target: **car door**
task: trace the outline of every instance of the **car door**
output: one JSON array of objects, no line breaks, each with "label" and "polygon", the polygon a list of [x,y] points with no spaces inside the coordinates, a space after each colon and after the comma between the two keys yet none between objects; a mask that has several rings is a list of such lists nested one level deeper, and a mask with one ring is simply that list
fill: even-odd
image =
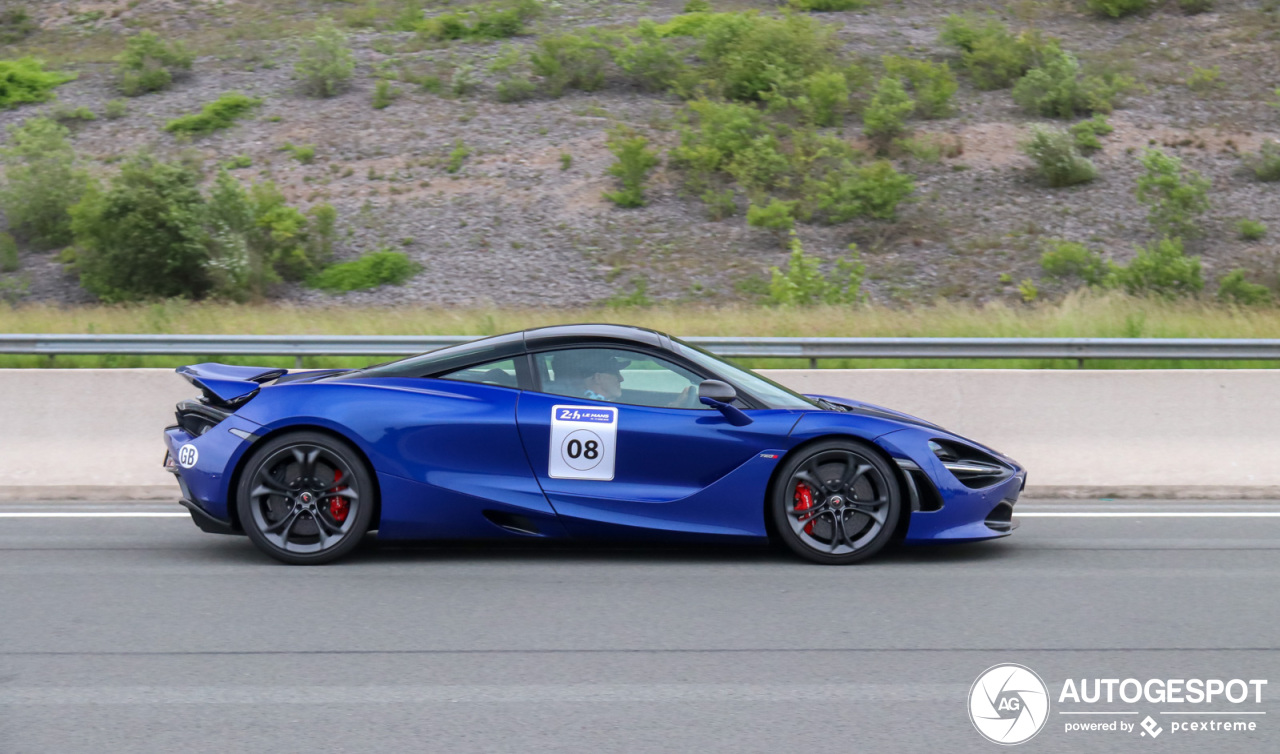
[{"label": "car door", "polygon": [[[707,376],[652,353],[619,348],[579,348],[533,353],[535,389],[521,393],[516,413],[520,434],[539,484],[570,533],[585,535],[643,535],[653,530],[708,535],[764,536],[762,505],[768,480],[800,412],[789,410],[747,410],[753,422],[743,427],[730,424],[720,412],[697,403],[697,385]],[[583,388],[581,380],[567,375],[574,359],[619,366],[622,392],[609,396]]]}]

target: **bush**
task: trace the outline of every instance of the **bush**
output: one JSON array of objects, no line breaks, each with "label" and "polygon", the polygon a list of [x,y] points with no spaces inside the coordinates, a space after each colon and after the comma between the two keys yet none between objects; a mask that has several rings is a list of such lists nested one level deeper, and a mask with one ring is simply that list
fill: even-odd
[{"label": "bush", "polygon": [[541,6],[537,0],[516,0],[510,3],[473,6],[464,11],[454,11],[423,20],[417,26],[418,33],[426,39],[441,41],[469,39],[478,40],[492,40],[509,38],[525,33],[527,24],[540,14]]},{"label": "bush", "polygon": [[840,72],[829,70],[815,73],[798,82],[799,96],[793,99],[793,103],[808,123],[818,126],[833,126],[839,124],[848,108],[850,94],[846,77]]},{"label": "bush", "polygon": [[1148,218],[1154,228],[1163,235],[1180,238],[1200,235],[1199,217],[1209,209],[1209,202],[1207,196],[1211,183],[1194,170],[1184,170],[1180,159],[1156,149],[1146,149],[1140,159],[1145,171],[1137,180],[1136,197],[1150,208]]},{"label": "bush", "polygon": [[1266,235],[1268,228],[1263,222],[1246,219],[1240,219],[1237,224],[1239,235],[1242,240],[1251,241],[1259,240]]},{"label": "bush", "polygon": [[824,25],[806,15],[789,15],[783,18],[772,18],[750,13],[719,13],[715,14],[697,14],[696,34],[703,41],[697,52],[706,65],[701,77],[707,82],[715,82],[720,94],[729,99],[747,101],[764,99],[766,94],[782,90],[814,73],[827,69],[837,56],[838,44],[834,34],[835,27]]},{"label": "bush", "polygon": [[1224,303],[1251,306],[1269,305],[1272,301],[1272,293],[1266,286],[1245,281],[1245,270],[1236,268],[1220,279],[1217,298]]},{"label": "bush", "polygon": [[173,133],[206,134],[233,126],[236,120],[246,115],[261,104],[263,100],[238,93],[229,93],[221,96],[213,102],[203,106],[200,113],[181,117],[170,121],[165,125],[164,130]]},{"label": "bush", "polygon": [[1261,144],[1259,152],[1249,160],[1250,166],[1258,180],[1266,182],[1280,181],[1280,141],[1268,140]]},{"label": "bush", "polygon": [[295,65],[295,72],[305,93],[317,97],[333,97],[346,88],[353,74],[355,66],[354,56],[348,44],[346,34],[336,27],[331,20],[326,18],[317,23],[314,35],[302,45],[298,52],[299,59]]},{"label": "bush", "polygon": [[372,103],[373,109],[385,109],[403,94],[400,89],[394,86],[388,81],[384,79],[379,79],[376,84]]},{"label": "bush", "polygon": [[15,240],[11,234],[0,232],[0,272],[13,272],[17,270],[20,264],[18,248]]},{"label": "bush", "polygon": [[64,246],[72,242],[70,208],[82,199],[91,184],[88,173],[79,167],[75,153],[68,140],[69,130],[47,118],[30,118],[19,126],[10,126],[8,145],[0,150],[0,160],[4,166],[4,181],[0,188],[0,207],[6,216],[9,227],[42,249]]},{"label": "bush", "polygon": [[455,142],[455,146],[448,155],[448,161],[445,170],[451,174],[456,174],[461,168],[465,160],[471,154],[472,150],[466,146],[463,141],[460,139]]},{"label": "bush", "polygon": [[30,35],[37,29],[37,25],[24,8],[19,7],[0,10],[0,44],[12,44],[20,41]]},{"label": "bush", "polygon": [[747,105],[699,100],[689,104],[686,115],[696,122],[696,127],[681,126],[681,144],[671,151],[671,164],[684,170],[692,189],[701,191],[719,174],[731,174],[736,172],[735,165],[753,144],[775,139],[773,132],[758,109]]},{"label": "bush", "polygon": [[1087,248],[1084,244],[1060,240],[1052,240],[1047,243],[1048,248],[1042,253],[1040,260],[1041,267],[1049,276],[1060,279],[1078,278],[1089,286],[1101,286],[1106,284],[1111,273],[1111,268],[1100,254]]},{"label": "bush", "polygon": [[560,96],[566,88],[587,91],[596,91],[604,85],[604,70],[610,56],[602,43],[585,37],[568,34],[540,37],[537,47],[529,56],[533,72],[544,79],[548,92],[553,96]]},{"label": "bush", "polygon": [[1103,17],[1117,18],[1135,14],[1144,11],[1148,8],[1148,0],[1086,0],[1087,8],[1096,15]]},{"label": "bush", "polygon": [[126,101],[122,99],[114,99],[106,103],[103,114],[105,118],[112,120],[120,119],[126,116],[128,112],[128,105]]},{"label": "bush", "polygon": [[897,206],[914,191],[914,183],[910,177],[897,172],[888,161],[879,161],[856,167],[846,164],[839,169],[834,170],[822,179],[813,181],[810,186],[816,206],[815,213],[825,222],[838,223],[864,216],[880,219],[893,219]]},{"label": "bush", "polygon": [[1042,36],[1038,31],[1025,31],[1015,35],[1002,23],[993,17],[985,17],[972,14],[957,15],[953,14],[944,20],[940,41],[958,48],[961,53],[962,64],[979,89],[990,90],[1006,88],[1012,85],[1030,69],[1041,64],[1048,55],[1059,50],[1057,40]]},{"label": "bush", "polygon": [[1075,146],[1074,136],[1064,130],[1033,126],[1031,138],[1021,144],[1022,151],[1036,163],[1037,171],[1051,187],[1064,187],[1092,181],[1098,173],[1092,162],[1079,154]]},{"label": "bush", "polygon": [[1208,68],[1193,66],[1191,72],[1186,81],[1186,86],[1193,91],[1204,92],[1218,87],[1220,83],[1221,69],[1216,65]]},{"label": "bush", "polygon": [[509,78],[499,82],[496,88],[496,95],[498,100],[506,103],[523,101],[535,97],[537,93],[537,87],[533,82],[525,78]]},{"label": "bush", "polygon": [[1182,240],[1177,238],[1164,238],[1146,247],[1139,247],[1138,254],[1127,266],[1113,268],[1114,283],[1134,295],[1155,295],[1168,298],[1193,295],[1201,291],[1204,287],[1199,256],[1189,257],[1184,254]]},{"label": "bush", "polygon": [[636,38],[629,35],[621,37],[622,46],[613,52],[615,63],[640,86],[647,91],[662,91],[675,86],[688,70],[683,60],[683,54],[659,34],[657,25],[647,19],[642,19],[635,30]]},{"label": "bush", "polygon": [[289,152],[291,156],[301,164],[312,164],[315,156],[315,149],[313,145],[294,145],[287,141],[280,149],[282,151]]},{"label": "bush", "polygon": [[1076,148],[1083,152],[1100,150],[1102,145],[1098,137],[1112,133],[1114,129],[1108,122],[1106,116],[1099,114],[1088,120],[1082,121],[1071,126],[1069,130],[1073,137]]},{"label": "bush", "polygon": [[1013,98],[1026,112],[1043,116],[1067,118],[1077,113],[1103,113],[1110,112],[1119,96],[1131,88],[1134,82],[1127,77],[1115,75],[1101,76],[1081,76],[1079,62],[1066,52],[1058,51],[1049,55],[1041,66],[1028,71],[1014,86]]},{"label": "bush", "polygon": [[706,206],[709,219],[716,221],[732,216],[738,211],[735,194],[732,189],[726,189],[722,191],[706,190],[700,197]]},{"label": "bush", "polygon": [[88,108],[83,106],[73,108],[69,106],[60,104],[54,106],[48,113],[48,117],[61,124],[65,125],[93,121],[97,119],[97,115]]},{"label": "bush", "polygon": [[830,279],[821,273],[819,259],[805,254],[799,239],[792,230],[789,246],[791,252],[785,272],[777,267],[771,267],[768,288],[768,302],[774,305],[789,306],[836,305],[858,303],[866,298],[861,291],[866,266],[859,260],[856,245],[850,244],[850,254],[837,260]]},{"label": "bush", "polygon": [[307,284],[313,287],[336,292],[368,289],[386,285],[401,285],[415,275],[421,268],[403,253],[383,249],[370,253],[353,261],[332,265],[310,279]]},{"label": "bush", "polygon": [[167,88],[174,80],[190,72],[194,57],[179,41],[164,42],[154,32],[144,31],[127,39],[125,50],[117,59],[117,86],[125,96],[138,96]]},{"label": "bush", "polygon": [[861,10],[869,5],[869,0],[787,0],[790,7],[803,11],[826,12],[831,12]]},{"label": "bush", "polygon": [[749,205],[746,218],[749,226],[782,231],[793,231],[795,221],[794,214],[797,202],[791,201],[782,201],[774,198],[766,206]]},{"label": "bush", "polygon": [[145,155],[127,161],[105,192],[91,191],[71,209],[72,224],[78,247],[74,261],[84,288],[107,302],[176,297],[199,297],[208,292],[211,283],[205,267],[209,257],[204,202],[199,190],[200,176],[193,168],[175,163],[163,163]]},{"label": "bush", "polygon": [[615,192],[606,192],[604,196],[618,206],[628,208],[644,206],[643,184],[650,170],[659,163],[658,155],[647,148],[648,140],[628,127],[618,126],[609,134],[608,147],[618,160],[607,169],[609,174],[622,182],[622,190]]},{"label": "bush", "polygon": [[44,102],[52,98],[55,88],[76,78],[75,74],[45,71],[42,62],[29,56],[16,60],[0,60],[0,109],[10,109],[22,104]]},{"label": "bush", "polygon": [[916,104],[907,94],[900,80],[891,76],[881,78],[871,99],[862,114],[864,133],[868,138],[881,144],[885,144],[906,131],[905,119],[915,109]]},{"label": "bush", "polygon": [[957,83],[954,75],[946,63],[939,64],[891,55],[882,58],[887,74],[906,80],[910,84],[915,100],[915,115],[928,119],[944,118],[951,113],[951,99],[957,88]]}]

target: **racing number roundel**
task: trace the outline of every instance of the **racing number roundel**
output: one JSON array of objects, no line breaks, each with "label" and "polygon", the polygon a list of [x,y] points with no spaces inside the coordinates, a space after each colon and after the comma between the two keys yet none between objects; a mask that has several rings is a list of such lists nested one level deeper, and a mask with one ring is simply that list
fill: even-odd
[{"label": "racing number roundel", "polygon": [[572,406],[556,405],[552,409],[548,474],[551,478],[611,481],[614,476],[618,414],[616,408],[595,406]]}]

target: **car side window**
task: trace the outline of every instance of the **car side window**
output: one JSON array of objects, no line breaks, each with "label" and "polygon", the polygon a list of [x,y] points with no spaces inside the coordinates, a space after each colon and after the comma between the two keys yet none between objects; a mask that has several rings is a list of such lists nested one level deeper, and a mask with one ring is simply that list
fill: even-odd
[{"label": "car side window", "polygon": [[670,408],[709,409],[698,401],[698,385],[703,379],[694,372],[661,358],[647,354],[620,349],[598,348],[576,348],[534,354],[535,366],[542,380],[542,392],[574,398],[606,401],[622,404]]},{"label": "car side window", "polygon": [[443,379],[482,384],[486,384],[514,388],[518,388],[518,380],[515,359],[506,359],[469,367],[439,376]]}]

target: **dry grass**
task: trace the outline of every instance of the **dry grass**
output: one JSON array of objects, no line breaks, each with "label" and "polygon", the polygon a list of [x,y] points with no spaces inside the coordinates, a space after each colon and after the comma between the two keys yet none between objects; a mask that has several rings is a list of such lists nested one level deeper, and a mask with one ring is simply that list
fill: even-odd
[{"label": "dry grass", "polygon": [[[1137,299],[1114,294],[1097,296],[1079,293],[1058,302],[1027,307],[999,303],[980,306],[947,303],[917,308],[844,307],[787,309],[740,306],[713,308],[684,306],[614,309],[316,309],[274,305],[254,306],[168,302],[144,306],[63,308],[34,305],[0,311],[0,330],[8,332],[55,333],[100,333],[426,335],[442,334],[487,335],[540,326],[578,322],[610,322],[643,326],[683,336],[709,335],[742,336],[1132,337],[1280,338],[1280,309],[1244,310],[1197,302],[1171,302]],[[822,366],[938,367],[989,366],[1032,368],[1074,367],[1074,361],[830,360]],[[56,366],[171,366],[192,361],[190,357],[57,357]],[[1153,367],[1264,366],[1259,363],[1152,362],[1146,363],[1098,362],[1095,367]],[[48,366],[43,357],[0,357],[0,366]],[[368,359],[307,359],[308,366],[344,366],[368,363]],[[795,361],[755,360],[753,366],[800,366]],[[228,358],[234,363],[287,363],[292,360]]]}]

